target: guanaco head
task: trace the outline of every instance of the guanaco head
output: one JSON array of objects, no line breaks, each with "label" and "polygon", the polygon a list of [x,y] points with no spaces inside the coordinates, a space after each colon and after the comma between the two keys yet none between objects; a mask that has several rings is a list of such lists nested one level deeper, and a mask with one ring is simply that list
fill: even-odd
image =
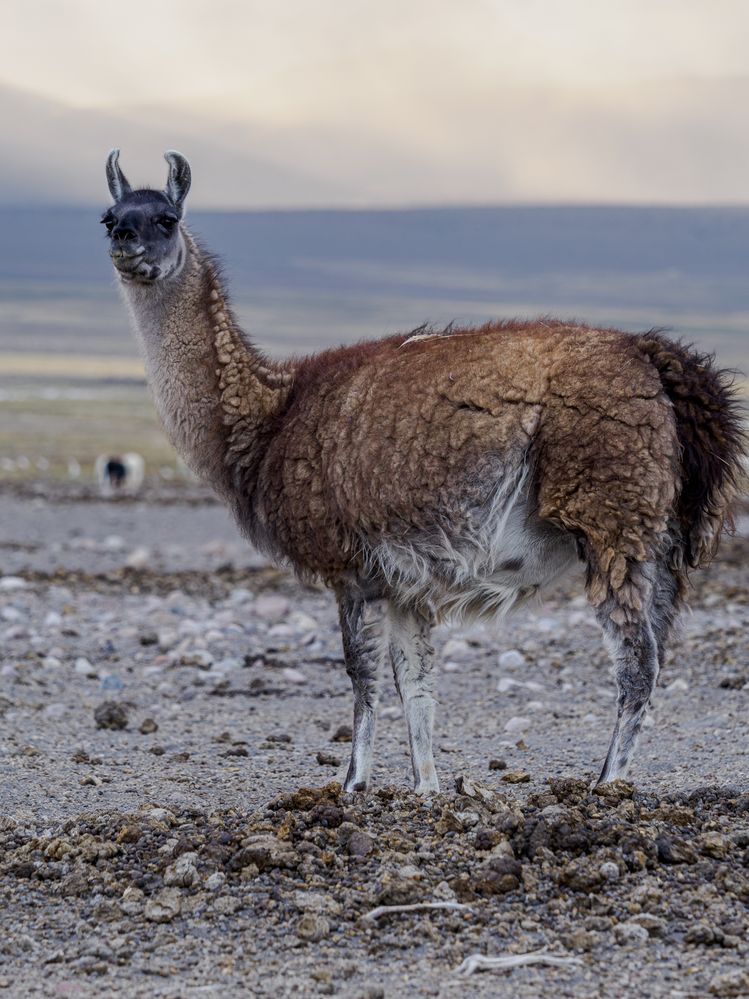
[{"label": "guanaco head", "polygon": [[181,268],[185,258],[185,244],[180,228],[184,203],[191,184],[191,172],[187,160],[177,151],[167,151],[164,156],[170,168],[165,190],[159,191],[145,188],[133,190],[119,165],[119,149],[114,149],[109,154],[106,166],[107,183],[115,203],[102,215],[101,222],[106,226],[111,258],[122,281],[147,284],[165,280],[175,275]]}]

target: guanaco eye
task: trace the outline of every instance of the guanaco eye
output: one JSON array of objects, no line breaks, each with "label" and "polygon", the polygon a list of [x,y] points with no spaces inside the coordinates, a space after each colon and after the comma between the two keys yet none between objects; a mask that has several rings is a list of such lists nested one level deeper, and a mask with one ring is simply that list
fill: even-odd
[{"label": "guanaco eye", "polygon": [[111,233],[116,223],[114,219],[110,217],[103,217],[100,221],[106,228],[108,233]]},{"label": "guanaco eye", "polygon": [[165,233],[170,234],[173,230],[178,220],[172,216],[165,216],[167,215],[159,217],[156,221],[156,223]]}]

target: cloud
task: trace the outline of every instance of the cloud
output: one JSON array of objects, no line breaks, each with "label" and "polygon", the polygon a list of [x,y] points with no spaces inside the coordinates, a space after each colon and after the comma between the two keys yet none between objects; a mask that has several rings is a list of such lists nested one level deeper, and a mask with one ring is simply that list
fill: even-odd
[{"label": "cloud", "polygon": [[745,49],[749,7],[743,0],[609,0],[595,5],[588,0],[363,0],[289,0],[275,5],[263,0],[155,0],[137,14],[98,0],[5,0],[0,6],[0,67],[7,86],[0,89],[0,201],[98,201],[103,188],[100,163],[110,145],[121,145],[125,164],[140,178],[159,183],[161,150],[172,145],[189,155],[196,170],[193,203],[215,207],[524,200],[629,201],[716,201],[745,199],[747,77]]},{"label": "cloud", "polygon": [[673,203],[746,201],[747,194],[746,164],[749,160],[749,130],[737,124],[738,109],[749,107],[749,77],[721,80],[673,79],[599,89],[519,85],[487,89],[473,82],[458,87],[448,77],[424,92],[415,86],[397,98],[375,99],[370,90],[360,114],[352,118],[338,118],[323,107],[317,115],[286,123],[231,111],[223,100],[89,110],[71,108],[8,88],[0,92],[0,126],[7,138],[0,150],[0,202],[99,202],[106,198],[102,164],[109,147],[121,146],[124,167],[134,183],[162,184],[165,172],[161,151],[178,147],[192,162],[195,181],[191,201],[196,207],[248,207],[500,202],[504,201],[649,202]]},{"label": "cloud", "polygon": [[75,109],[0,85],[0,129],[7,138],[0,148],[0,204],[63,204],[72,203],[104,205],[109,199],[104,176],[104,162],[109,149],[119,145],[123,150],[122,164],[134,185],[161,186],[167,179],[163,151],[172,147],[186,151],[195,169],[192,204],[222,208],[241,205],[326,204],[338,197],[353,197],[353,190],[308,175],[303,166],[287,165],[254,155],[246,127],[242,130],[243,142],[231,143],[222,141],[221,129],[208,118],[180,116],[168,108],[153,109],[145,116]]}]

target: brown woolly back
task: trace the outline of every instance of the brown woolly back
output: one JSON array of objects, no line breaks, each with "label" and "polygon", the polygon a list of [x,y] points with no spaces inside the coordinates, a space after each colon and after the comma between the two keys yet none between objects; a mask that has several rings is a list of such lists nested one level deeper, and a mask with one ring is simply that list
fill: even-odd
[{"label": "brown woolly back", "polygon": [[708,563],[715,552],[724,526],[733,527],[731,506],[738,489],[747,442],[741,415],[741,407],[733,383],[732,373],[715,367],[713,355],[699,353],[680,342],[671,340],[657,329],[637,337],[640,348],[658,371],[665,391],[674,408],[681,453],[682,471],[681,491],[677,503],[677,514],[683,535],[685,560],[689,566],[696,567]]}]

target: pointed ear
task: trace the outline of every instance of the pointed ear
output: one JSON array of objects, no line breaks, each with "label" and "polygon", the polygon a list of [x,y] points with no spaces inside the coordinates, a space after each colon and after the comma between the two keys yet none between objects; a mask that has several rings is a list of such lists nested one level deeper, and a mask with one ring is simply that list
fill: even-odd
[{"label": "pointed ear", "polygon": [[163,155],[169,166],[169,174],[165,192],[180,213],[185,199],[189,191],[191,183],[191,170],[188,162],[183,155],[176,151],[170,150]]},{"label": "pointed ear", "polygon": [[107,181],[110,193],[115,201],[118,202],[132,190],[118,163],[120,149],[113,149],[109,154],[106,165],[106,173]]}]

